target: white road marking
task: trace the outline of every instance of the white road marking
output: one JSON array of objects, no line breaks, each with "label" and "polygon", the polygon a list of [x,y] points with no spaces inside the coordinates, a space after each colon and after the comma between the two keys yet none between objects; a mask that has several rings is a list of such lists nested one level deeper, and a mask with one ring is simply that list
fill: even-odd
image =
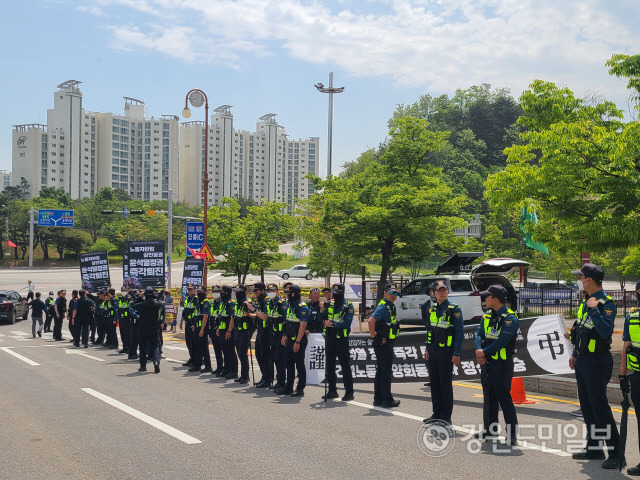
[{"label": "white road marking", "polygon": [[[521,441],[519,445],[512,448],[516,449],[527,450],[534,450],[562,457],[571,457],[573,454],[557,449],[549,448],[543,445],[534,444],[527,441]],[[375,406],[355,401],[347,401],[348,404],[378,411],[422,422],[424,417],[409,414],[395,410]],[[463,435],[469,435],[475,433],[473,430],[463,427],[452,425],[453,430]],[[504,437],[497,438],[503,442],[507,439]]]},{"label": "white road marking", "polygon": [[81,390],[110,405],[150,425],[187,444],[195,444],[202,443],[201,441],[182,432],[164,423],[110,397],[107,396],[90,388],[81,388]]},{"label": "white road marking", "polygon": [[185,347],[172,346],[164,344],[162,348],[164,349],[173,350],[186,351],[189,350]]},{"label": "white road marking", "polygon": [[0,349],[32,366],[39,366],[40,364],[25,357],[11,350],[11,347],[0,347]]},{"label": "white road marking", "polygon": [[180,364],[184,363],[183,361],[170,358],[169,359],[168,357],[164,359],[168,361],[169,362],[178,363]]},{"label": "white road marking", "polygon": [[102,362],[106,361],[105,360],[88,354],[82,351],[71,349],[65,349],[66,354],[73,354],[78,355],[98,361]]},{"label": "white road marking", "polygon": [[9,333],[23,337],[24,336],[31,336],[31,334],[26,332],[20,331],[12,331]]}]

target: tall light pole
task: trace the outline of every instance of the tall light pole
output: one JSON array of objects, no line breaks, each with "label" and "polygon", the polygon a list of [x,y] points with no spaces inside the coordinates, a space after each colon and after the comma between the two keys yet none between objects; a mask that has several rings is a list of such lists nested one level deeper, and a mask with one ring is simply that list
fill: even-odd
[{"label": "tall light pole", "polygon": [[332,130],[333,108],[333,94],[342,93],[345,87],[333,88],[333,72],[330,72],[329,79],[329,86],[327,89],[321,82],[314,85],[320,93],[329,93],[329,103],[328,126],[328,144],[327,177],[331,176],[332,158]]},{"label": "tall light pole", "polygon": [[[205,142],[204,165],[203,182],[204,204],[204,212],[203,219],[205,244],[207,240],[208,224],[207,214],[208,212],[208,186],[209,182],[208,171],[208,139],[209,113],[208,98],[202,90],[198,89],[192,89],[187,94],[185,100],[185,107],[182,112],[182,116],[185,118],[189,118],[191,116],[191,112],[188,106],[189,103],[196,108],[201,107],[204,103],[205,109]],[[203,282],[203,286],[207,287],[207,273],[205,267]]]}]

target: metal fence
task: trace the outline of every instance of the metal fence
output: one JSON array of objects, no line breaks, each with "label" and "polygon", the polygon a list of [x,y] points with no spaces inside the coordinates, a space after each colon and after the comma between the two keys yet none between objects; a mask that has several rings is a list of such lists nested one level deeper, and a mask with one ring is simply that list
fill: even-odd
[{"label": "metal fence", "polygon": [[[573,288],[520,288],[518,291],[519,311],[525,316],[538,316],[558,313],[563,314],[565,318],[572,318],[576,316],[577,310],[582,300],[577,289]],[[636,305],[635,291],[611,290],[605,292],[612,297],[617,304],[617,316],[626,316],[630,309]]]}]

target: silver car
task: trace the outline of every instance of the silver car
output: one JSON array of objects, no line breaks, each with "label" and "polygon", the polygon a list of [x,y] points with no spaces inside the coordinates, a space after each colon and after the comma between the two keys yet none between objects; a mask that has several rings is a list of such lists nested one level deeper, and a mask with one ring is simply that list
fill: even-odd
[{"label": "silver car", "polygon": [[313,277],[313,276],[307,266],[307,265],[302,264],[300,265],[296,265],[288,269],[279,270],[276,274],[282,278],[282,279],[286,280],[290,278],[305,278],[310,281]]}]

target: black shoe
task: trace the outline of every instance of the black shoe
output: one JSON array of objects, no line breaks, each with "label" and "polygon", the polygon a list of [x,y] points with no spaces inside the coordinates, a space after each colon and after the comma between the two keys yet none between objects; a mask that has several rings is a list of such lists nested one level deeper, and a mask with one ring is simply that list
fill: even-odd
[{"label": "black shoe", "polygon": [[629,475],[636,476],[640,476],[640,465],[639,463],[636,467],[632,467],[627,470],[627,474]]},{"label": "black shoe", "polygon": [[245,384],[249,383],[249,378],[243,377],[242,377],[238,379],[238,383],[241,384]]},{"label": "black shoe", "polygon": [[304,397],[304,391],[302,390],[296,390],[295,392],[291,393],[291,397]]},{"label": "black shoe", "polygon": [[196,366],[190,368],[189,367],[188,372],[198,372],[200,371],[200,367],[194,367]]},{"label": "black shoe", "polygon": [[88,348],[88,344],[84,344],[84,346],[83,344],[84,348]]},{"label": "black shoe", "polygon": [[277,394],[280,395],[290,395],[294,392],[293,391],[292,389],[287,389],[286,388],[278,390]]},{"label": "black shoe", "polygon": [[585,448],[579,452],[573,453],[572,458],[578,460],[596,460],[605,459],[605,453],[600,449],[589,449]]},{"label": "black shoe", "polygon": [[611,456],[605,460],[602,464],[602,468],[605,469],[611,469],[622,470],[620,469],[626,466],[626,460],[623,456],[622,460],[617,457],[611,457]]},{"label": "black shoe", "polygon": [[254,385],[256,388],[264,388],[266,386],[266,382],[263,380],[260,381]]},{"label": "black shoe", "polygon": [[428,423],[435,420],[439,420],[433,415],[427,418],[423,419],[423,423]]},{"label": "black shoe", "polygon": [[238,377],[237,373],[230,372],[223,378],[228,379],[237,379]]},{"label": "black shoe", "polygon": [[145,372],[147,371],[146,367],[141,367],[137,370],[140,372]]},{"label": "black shoe", "polygon": [[218,369],[211,371],[212,375],[217,375],[221,373],[222,371],[221,369],[217,368]]},{"label": "black shoe", "polygon": [[238,377],[234,379],[234,382],[240,382],[242,379],[242,377]]},{"label": "black shoe", "polygon": [[571,412],[570,411],[571,415],[578,417],[583,417],[582,411],[583,410],[579,409]]},{"label": "black shoe", "polygon": [[128,354],[128,350],[126,349],[120,349],[118,353],[124,354]]},{"label": "black shoe", "polygon": [[424,382],[424,386],[428,387],[429,385],[430,387],[430,382],[426,382],[425,384]]},{"label": "black shoe", "polygon": [[79,348],[80,347],[79,343],[75,343],[74,341],[74,347]]},{"label": "black shoe", "polygon": [[220,377],[224,377],[227,375],[224,372],[220,371],[216,373],[215,372],[215,377],[220,378]]},{"label": "black shoe", "polygon": [[158,365],[154,365],[154,373],[160,373],[160,366]]},{"label": "black shoe", "polygon": [[383,408],[394,408],[399,406],[401,402],[399,401],[401,400],[394,400],[390,402],[383,402],[382,405]]},{"label": "black shoe", "polygon": [[354,395],[351,393],[347,393],[349,394],[345,394],[342,398],[342,401],[350,401],[354,400]]},{"label": "black shoe", "polygon": [[201,370],[201,373],[207,373],[212,372],[212,368],[210,367],[206,367]]},{"label": "black shoe", "polygon": [[40,331],[37,332],[38,337],[42,337],[42,332]]},{"label": "black shoe", "polygon": [[373,406],[379,407],[377,406],[382,406],[382,403],[384,403],[380,400],[374,400],[373,402]]},{"label": "black shoe", "polygon": [[127,359],[132,360],[138,359],[138,355],[134,354],[129,354],[127,358]]},{"label": "black shoe", "polygon": [[339,398],[339,395],[337,391],[329,391],[331,392],[327,392],[327,394],[322,396],[322,399],[325,400],[337,398]]},{"label": "black shoe", "polygon": [[490,440],[498,438],[498,434],[493,434],[485,430],[481,430],[481,431],[475,433],[474,436],[475,439],[486,440]]}]

